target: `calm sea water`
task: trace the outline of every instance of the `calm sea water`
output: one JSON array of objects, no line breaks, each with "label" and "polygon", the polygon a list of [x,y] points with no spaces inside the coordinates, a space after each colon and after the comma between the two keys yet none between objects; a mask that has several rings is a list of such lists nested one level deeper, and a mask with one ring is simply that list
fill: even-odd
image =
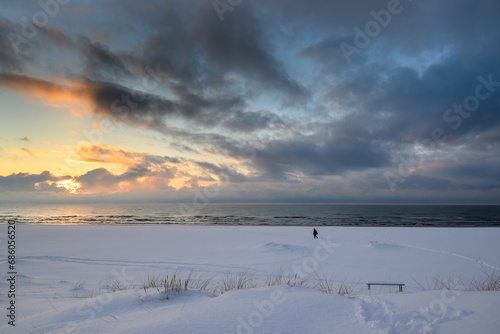
[{"label": "calm sea water", "polygon": [[20,223],[43,224],[183,224],[214,225],[270,225],[301,226],[421,226],[456,227],[500,226],[500,206],[462,205],[233,205],[224,205],[216,204],[197,207],[187,204],[110,204],[94,205],[83,204],[79,205],[0,205],[0,224],[12,219]]}]

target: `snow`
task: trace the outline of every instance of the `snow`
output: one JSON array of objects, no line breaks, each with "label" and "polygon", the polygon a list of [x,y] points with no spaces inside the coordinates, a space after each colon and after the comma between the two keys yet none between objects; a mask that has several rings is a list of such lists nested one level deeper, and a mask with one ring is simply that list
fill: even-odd
[{"label": "snow", "polygon": [[[7,283],[6,225],[1,225],[0,232],[2,279],[0,283],[0,302],[3,312],[0,333],[325,333],[498,333],[500,329],[498,314],[500,291],[465,292],[460,289],[421,291],[417,283],[431,287],[435,277],[453,282],[453,287],[483,272],[490,272],[500,266],[500,228],[472,228],[320,227],[318,240],[312,238],[312,227],[183,226],[17,225],[16,327],[7,324]],[[176,271],[182,275],[194,270],[194,276],[212,278],[213,284],[225,277],[244,272],[255,281],[265,279],[270,273],[284,271],[314,281],[317,277],[313,269],[322,277],[329,277],[337,284],[344,283],[355,288],[355,294],[341,296],[323,293],[309,287],[279,285],[229,291],[216,296],[208,292],[192,289],[169,293],[167,298],[161,289],[140,287],[147,277],[172,275]],[[373,287],[368,291],[365,282],[405,282],[404,293],[398,293],[398,287]],[[127,289],[113,292],[105,288],[111,279],[122,283]]]}]

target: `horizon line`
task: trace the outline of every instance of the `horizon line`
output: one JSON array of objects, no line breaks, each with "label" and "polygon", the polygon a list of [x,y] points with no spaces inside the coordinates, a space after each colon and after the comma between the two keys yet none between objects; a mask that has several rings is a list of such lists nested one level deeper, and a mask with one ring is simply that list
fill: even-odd
[{"label": "horizon line", "polygon": [[[416,205],[414,206],[423,205],[448,205],[452,206],[471,205],[500,206],[500,203],[455,202],[376,202],[214,202],[212,203],[206,203],[206,206],[211,205],[305,205],[363,205],[381,205],[379,206],[388,205]],[[189,205],[196,205],[195,203],[189,202],[148,202],[134,201],[112,202],[64,202],[66,201],[58,202],[42,202],[22,202],[0,203],[0,205],[35,205],[39,204],[52,205],[62,204],[60,205],[83,204],[87,204],[91,205],[96,204],[151,204],[178,205],[182,204]]]}]

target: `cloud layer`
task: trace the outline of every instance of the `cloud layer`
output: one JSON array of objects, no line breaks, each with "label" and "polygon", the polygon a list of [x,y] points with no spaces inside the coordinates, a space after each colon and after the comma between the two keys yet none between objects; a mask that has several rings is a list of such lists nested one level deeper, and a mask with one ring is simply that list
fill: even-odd
[{"label": "cloud layer", "polygon": [[[177,152],[178,156],[168,157],[99,145],[78,148],[78,157],[86,162],[121,165],[126,172],[117,174],[104,167],[69,177],[82,185],[79,191],[88,193],[162,189],[174,192],[171,181],[180,177],[192,188],[232,175],[232,186],[224,190],[231,195],[249,185],[256,189],[250,198],[279,196],[298,200],[339,201],[344,194],[367,201],[393,201],[400,198],[442,201],[448,194],[457,200],[499,202],[500,198],[500,47],[498,41],[500,4],[489,1],[352,1],[346,2],[263,0],[245,1],[220,15],[210,1],[150,1],[146,4],[129,1],[98,3],[93,1],[60,6],[59,11],[47,24],[36,26],[36,35],[28,39],[21,19],[43,9],[33,4],[22,8],[11,2],[0,20],[0,89],[36,98],[38,103],[82,113],[156,136]],[[60,181],[50,171],[37,175],[18,173],[1,177],[2,192],[17,190],[41,191],[30,184]],[[341,46],[342,42],[357,49],[347,57]],[[202,152],[219,158],[212,161],[199,158]],[[17,139],[29,143],[28,136],[21,132]],[[286,196],[296,187],[300,188],[295,196]]]}]

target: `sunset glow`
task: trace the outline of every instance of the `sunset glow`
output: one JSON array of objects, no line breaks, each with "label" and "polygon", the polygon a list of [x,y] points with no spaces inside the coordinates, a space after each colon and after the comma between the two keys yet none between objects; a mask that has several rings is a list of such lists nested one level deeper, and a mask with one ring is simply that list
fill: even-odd
[{"label": "sunset glow", "polygon": [[67,189],[69,193],[74,194],[81,186],[81,184],[72,180],[63,180],[65,181],[60,181],[56,182],[57,187],[59,188],[63,188]]},{"label": "sunset glow", "polygon": [[[150,6],[138,2],[78,1],[68,3],[55,1],[3,1],[0,22],[0,201],[59,201],[65,196],[72,201],[212,202],[411,203],[500,203],[500,50],[497,33],[500,29],[500,3],[482,1],[451,5],[448,1],[400,2],[388,18],[388,1],[251,0],[236,6],[229,1],[172,0],[155,2]],[[463,18],[468,18],[464,37]]]}]

